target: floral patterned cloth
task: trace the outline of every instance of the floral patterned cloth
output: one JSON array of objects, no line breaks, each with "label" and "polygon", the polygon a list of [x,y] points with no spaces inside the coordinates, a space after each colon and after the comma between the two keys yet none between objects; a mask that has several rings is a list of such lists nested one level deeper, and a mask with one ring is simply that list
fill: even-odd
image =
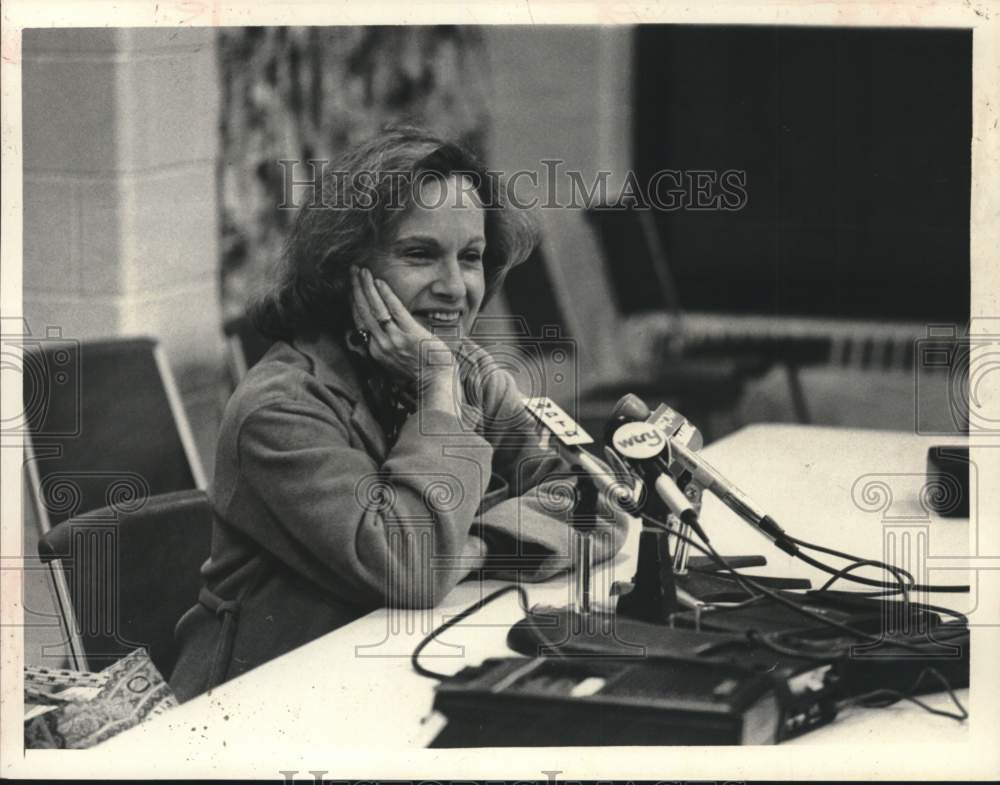
[{"label": "floral patterned cloth", "polygon": [[91,747],[177,705],[173,692],[155,667],[144,649],[137,649],[99,673],[91,673],[28,668],[25,672],[25,710],[24,743],[26,749],[81,749]]}]

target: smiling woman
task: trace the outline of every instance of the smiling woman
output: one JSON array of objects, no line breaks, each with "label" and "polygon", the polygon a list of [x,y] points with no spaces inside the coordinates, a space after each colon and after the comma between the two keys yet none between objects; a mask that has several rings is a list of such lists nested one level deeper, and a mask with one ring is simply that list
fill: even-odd
[{"label": "smiling woman", "polygon": [[435,335],[451,338],[453,343],[469,332],[483,302],[485,290],[484,257],[484,211],[467,187],[471,185],[471,176],[455,174],[439,179],[425,180],[414,194],[414,202],[390,231],[391,239],[370,258],[369,269],[352,268],[354,319],[366,341],[371,358],[395,378],[416,383],[421,390],[443,392],[446,398],[436,402],[440,408],[455,397],[449,390],[448,379],[437,380],[435,373],[445,368],[440,364],[430,367],[420,361],[420,352],[436,352],[445,357],[449,356],[443,340],[435,340]]},{"label": "smiling woman", "polygon": [[395,228],[395,236],[386,253],[377,254],[372,264],[372,274],[382,279],[397,293],[405,307],[426,326],[457,326],[467,333],[483,301],[485,282],[483,259],[485,243],[483,210],[469,191],[470,178],[455,175],[443,180],[431,180],[421,185],[420,196]]},{"label": "smiling woman", "polygon": [[[471,341],[472,323],[511,267],[526,259],[538,238],[530,218],[499,199],[500,186],[466,150],[415,128],[394,128],[344,155],[323,180],[323,193],[301,208],[271,284],[251,310],[258,328],[277,342],[248,374],[229,400],[220,434],[212,497],[215,519],[211,554],[202,571],[204,583],[198,602],[177,624],[181,655],[170,682],[184,700],[336,628],[382,605],[430,607],[469,574],[520,580],[544,580],[567,568],[575,540],[573,474],[558,454],[540,446],[539,426],[526,412],[514,379]],[[624,520],[582,520],[595,538],[594,559],[610,558],[624,543]]]}]

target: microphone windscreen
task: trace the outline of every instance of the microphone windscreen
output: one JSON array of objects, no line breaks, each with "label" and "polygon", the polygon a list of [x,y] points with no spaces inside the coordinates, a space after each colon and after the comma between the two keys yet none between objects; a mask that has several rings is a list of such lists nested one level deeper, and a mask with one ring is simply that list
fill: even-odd
[{"label": "microphone windscreen", "polygon": [[612,412],[611,418],[625,417],[627,419],[646,420],[652,412],[647,405],[636,395],[632,393],[628,393],[619,400]]}]

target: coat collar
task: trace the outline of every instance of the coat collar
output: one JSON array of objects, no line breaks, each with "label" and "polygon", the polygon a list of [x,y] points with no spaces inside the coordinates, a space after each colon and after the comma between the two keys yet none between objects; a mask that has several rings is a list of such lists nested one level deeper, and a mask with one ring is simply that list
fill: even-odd
[{"label": "coat collar", "polygon": [[366,399],[364,369],[370,362],[366,357],[351,351],[345,337],[340,339],[325,334],[315,337],[300,337],[292,341],[293,348],[309,360],[313,374],[318,381],[329,389],[347,398],[352,404],[351,422],[354,430],[372,455],[383,461],[389,447],[383,427],[379,423]]},{"label": "coat collar", "polygon": [[[371,376],[380,373],[370,359],[361,352],[352,350],[349,344],[346,334],[338,339],[324,333],[316,336],[297,337],[291,343],[294,348],[310,360],[313,372],[317,379],[326,386],[346,396],[354,403],[364,400],[367,380],[363,375],[366,369]],[[480,363],[485,352],[467,337],[462,339],[462,346],[469,357],[477,357],[476,364]]]},{"label": "coat collar", "polygon": [[348,398],[355,403],[364,399],[364,383],[360,370],[366,359],[359,357],[352,357],[345,338],[339,340],[326,334],[316,336],[295,338],[292,342],[294,348],[307,357],[312,362],[312,370],[318,381]]}]

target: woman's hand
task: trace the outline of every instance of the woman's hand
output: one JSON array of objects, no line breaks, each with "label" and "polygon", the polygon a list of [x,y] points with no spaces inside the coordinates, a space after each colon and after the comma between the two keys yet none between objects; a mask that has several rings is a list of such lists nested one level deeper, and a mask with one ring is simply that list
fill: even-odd
[{"label": "woman's hand", "polygon": [[427,392],[439,387],[446,387],[451,391],[456,373],[456,363],[451,348],[440,338],[435,336],[416,320],[385,281],[375,279],[368,269],[351,267],[353,293],[352,302],[354,320],[357,327],[369,334],[367,346],[372,359],[395,377],[414,382],[419,393]]}]

